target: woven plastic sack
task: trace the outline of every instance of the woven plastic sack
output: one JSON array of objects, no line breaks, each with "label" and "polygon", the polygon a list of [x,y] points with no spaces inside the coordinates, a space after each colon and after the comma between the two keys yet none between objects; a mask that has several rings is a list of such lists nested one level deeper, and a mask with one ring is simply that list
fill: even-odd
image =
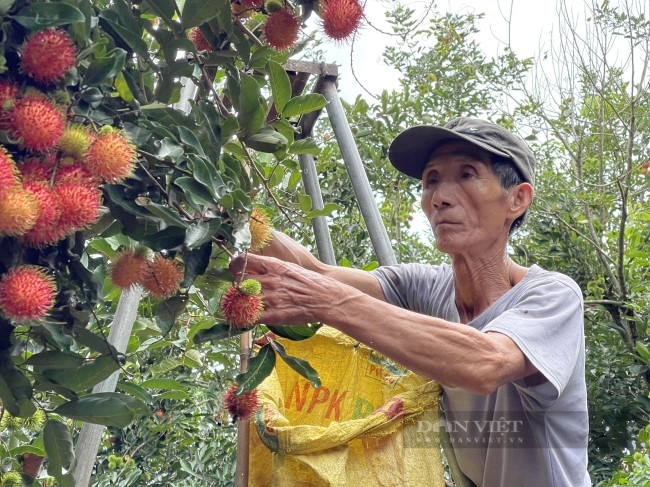
[{"label": "woven plastic sack", "polygon": [[324,326],[310,339],[298,342],[281,340],[288,354],[306,360],[316,369],[321,379],[321,387],[316,389],[304,378],[291,369],[279,357],[274,371],[258,388],[262,403],[250,431],[249,485],[257,487],[355,486],[443,487],[445,483],[440,445],[428,435],[429,442],[423,445],[418,430],[421,420],[434,425],[438,419],[438,403],[442,389],[438,384],[408,371],[332,328]]}]

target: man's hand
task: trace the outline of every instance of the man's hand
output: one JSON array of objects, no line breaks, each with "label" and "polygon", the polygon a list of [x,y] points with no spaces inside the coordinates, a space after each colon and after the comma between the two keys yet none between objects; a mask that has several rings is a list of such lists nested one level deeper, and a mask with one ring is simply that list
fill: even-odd
[{"label": "man's hand", "polygon": [[327,322],[327,318],[336,308],[336,303],[342,299],[347,300],[349,293],[361,293],[356,290],[331,278],[326,277],[295,264],[274,258],[250,254],[242,254],[231,260],[230,271],[236,280],[252,278],[259,281],[262,286],[264,309],[259,322],[271,325],[302,325],[312,322]]}]

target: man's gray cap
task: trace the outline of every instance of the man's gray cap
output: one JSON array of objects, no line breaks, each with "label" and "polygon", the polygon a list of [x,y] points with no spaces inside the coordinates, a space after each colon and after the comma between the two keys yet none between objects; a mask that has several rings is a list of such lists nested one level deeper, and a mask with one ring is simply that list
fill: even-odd
[{"label": "man's gray cap", "polygon": [[421,125],[409,128],[400,133],[391,143],[388,154],[391,164],[401,172],[414,178],[421,179],[423,171],[430,158],[434,149],[444,141],[457,140],[465,141],[489,152],[510,160],[520,171],[525,181],[534,186],[535,178],[534,174],[535,164],[535,158],[529,147],[521,138],[498,125],[484,120],[465,117],[459,117],[449,122],[444,126]]}]

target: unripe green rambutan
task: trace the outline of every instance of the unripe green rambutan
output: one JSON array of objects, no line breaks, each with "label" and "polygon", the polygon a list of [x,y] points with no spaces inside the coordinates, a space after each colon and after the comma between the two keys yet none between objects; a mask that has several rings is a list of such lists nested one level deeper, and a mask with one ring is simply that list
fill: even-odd
[{"label": "unripe green rambutan", "polygon": [[297,41],[300,28],[300,21],[292,11],[285,9],[273,12],[269,15],[263,27],[264,37],[269,46],[278,51],[282,51],[290,49]]},{"label": "unripe green rambutan", "polygon": [[53,187],[53,193],[56,199],[58,207],[61,211],[60,223],[61,231],[66,235],[78,230],[86,228],[94,223],[99,219],[102,195],[101,191],[98,187],[74,182],[64,182]]},{"label": "unripe green rambutan", "polygon": [[42,410],[38,409],[32,416],[25,418],[21,418],[22,427],[30,431],[34,432],[38,432],[43,426],[45,422],[45,414]]},{"label": "unripe green rambutan", "polygon": [[234,421],[241,420],[248,420],[256,412],[259,407],[259,397],[257,389],[238,395],[235,392],[238,386],[235,384],[230,387],[226,392],[224,396],[224,406]]},{"label": "unripe green rambutan", "polygon": [[253,295],[260,295],[262,287],[260,282],[254,279],[245,279],[238,285],[242,292],[250,296]]},{"label": "unripe green rambutan", "polygon": [[44,83],[51,83],[61,78],[75,65],[76,51],[71,38],[65,31],[57,29],[45,29],[35,33],[27,39],[22,49],[21,58],[21,69],[37,81]]},{"label": "unripe green rambutan", "polygon": [[12,415],[7,411],[5,410],[2,415],[2,419],[0,421],[0,430],[6,430],[10,432],[18,431],[22,427],[22,423],[21,418],[16,417]]},{"label": "unripe green rambutan", "polygon": [[220,303],[220,309],[227,322],[237,328],[246,328],[255,324],[260,318],[263,308],[263,302],[261,296],[254,294],[250,295],[245,292],[238,286],[231,286],[222,297]]},{"label": "unripe green rambutan", "polygon": [[91,133],[85,126],[77,124],[72,124],[64,129],[61,139],[59,140],[58,147],[62,150],[64,154],[68,155],[76,159],[80,159],[85,154],[94,138],[94,137]]},{"label": "unripe green rambutan", "polygon": [[39,204],[32,193],[24,189],[21,185],[8,187],[0,191],[0,234],[11,236],[19,236],[23,235],[35,225],[39,215]]},{"label": "unripe green rambutan", "polygon": [[28,246],[38,248],[58,242],[64,237],[60,224],[61,211],[54,195],[48,183],[42,182],[27,181],[23,183],[24,189],[31,192],[38,203],[39,207],[39,216],[32,228],[23,235],[24,240]]},{"label": "unripe green rambutan", "polygon": [[19,185],[19,174],[18,169],[10,153],[2,146],[0,146],[0,192],[2,192],[5,188]]},{"label": "unripe green rambutan", "polygon": [[264,2],[264,7],[267,12],[272,13],[280,10],[284,8],[285,6],[284,1],[282,0],[266,0],[265,4]]},{"label": "unripe green rambutan", "polygon": [[0,281],[0,309],[7,318],[20,322],[40,320],[45,317],[53,305],[56,292],[56,285],[52,276],[42,267],[31,265],[21,265],[12,269],[4,275]]},{"label": "unripe green rambutan", "polygon": [[151,261],[147,261],[145,274],[142,283],[143,288],[152,295],[158,297],[165,297],[169,296],[177,291],[183,276],[181,267],[175,260],[164,258],[161,254],[156,253]]},{"label": "unripe green rambutan", "polygon": [[14,471],[8,471],[10,472],[3,473],[0,478],[0,487],[22,487],[22,477],[18,472]]},{"label": "unripe green rambutan", "polygon": [[267,214],[261,209],[254,208],[251,213],[249,220],[249,229],[251,237],[250,248],[251,252],[256,253],[260,251],[270,243],[272,239],[272,231]]},{"label": "unripe green rambutan", "polygon": [[28,95],[16,101],[8,116],[9,130],[13,139],[22,140],[22,144],[27,150],[41,152],[56,148],[63,133],[65,119],[62,112],[43,96],[37,95]]},{"label": "unripe green rambutan", "polygon": [[106,130],[102,130],[90,146],[84,156],[84,161],[89,171],[95,176],[104,181],[112,183],[120,182],[127,178],[133,170],[136,160],[136,149],[122,134],[116,131]]},{"label": "unripe green rambutan", "polygon": [[110,274],[112,282],[118,287],[122,289],[128,289],[135,285],[143,282],[147,269],[147,262],[145,253],[128,249],[119,253],[110,268]]}]

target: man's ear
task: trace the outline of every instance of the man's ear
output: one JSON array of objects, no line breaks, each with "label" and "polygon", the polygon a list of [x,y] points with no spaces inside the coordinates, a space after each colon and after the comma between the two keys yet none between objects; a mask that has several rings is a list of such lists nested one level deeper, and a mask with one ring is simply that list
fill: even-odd
[{"label": "man's ear", "polygon": [[532,185],[530,183],[524,182],[512,188],[508,192],[510,199],[510,209],[513,214],[514,220],[521,215],[529,208],[532,203],[534,192]]}]

